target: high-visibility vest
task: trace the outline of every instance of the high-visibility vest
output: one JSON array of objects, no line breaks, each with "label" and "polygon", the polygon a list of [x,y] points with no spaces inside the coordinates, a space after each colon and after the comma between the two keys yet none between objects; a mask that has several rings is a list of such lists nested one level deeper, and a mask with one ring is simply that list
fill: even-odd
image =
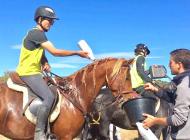
[{"label": "high-visibility vest", "polygon": [[24,76],[37,74],[41,73],[41,60],[43,53],[44,49],[41,47],[36,48],[36,49],[31,51],[25,48],[24,45],[23,45],[21,49],[20,57],[19,59],[19,63],[17,67],[16,71],[19,75],[20,76]]},{"label": "high-visibility vest", "polygon": [[[134,62],[131,66],[130,72],[131,78],[132,88],[136,88],[140,86],[144,85],[144,81],[142,79],[139,75],[137,71],[136,62],[139,56],[142,56],[140,55],[139,55],[135,57]],[[144,67],[145,68],[146,67],[146,63],[142,64]]]}]

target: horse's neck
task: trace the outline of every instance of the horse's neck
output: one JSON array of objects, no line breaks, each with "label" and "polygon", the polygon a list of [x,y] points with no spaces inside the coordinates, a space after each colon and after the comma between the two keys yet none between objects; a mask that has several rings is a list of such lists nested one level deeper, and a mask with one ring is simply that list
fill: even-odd
[{"label": "horse's neck", "polygon": [[103,70],[103,64],[96,63],[94,64],[89,66],[79,71],[73,75],[71,75],[72,79],[73,86],[77,89],[78,93],[78,97],[83,108],[86,108],[86,110],[90,110],[89,109],[91,105],[91,104],[98,94],[98,93],[105,82],[105,76],[106,72],[105,67]]},{"label": "horse's neck", "polygon": [[100,90],[102,86],[106,83],[107,79],[111,75],[114,66],[117,61],[117,59],[104,59],[106,60],[101,60],[93,63],[78,71],[72,75],[67,77],[67,79],[70,79],[70,82],[68,82],[72,85],[74,94],[76,99],[78,100],[81,105],[85,110],[89,110],[93,101],[94,101]]}]

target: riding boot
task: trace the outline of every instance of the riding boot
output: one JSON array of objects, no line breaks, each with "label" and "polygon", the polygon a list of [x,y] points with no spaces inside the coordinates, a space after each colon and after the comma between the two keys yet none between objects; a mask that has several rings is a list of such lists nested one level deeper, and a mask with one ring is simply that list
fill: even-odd
[{"label": "riding boot", "polygon": [[37,115],[37,119],[35,131],[34,138],[34,140],[47,140],[45,132],[46,126],[47,120],[48,122],[49,111],[48,107],[44,106],[46,105],[41,105],[38,110]]}]

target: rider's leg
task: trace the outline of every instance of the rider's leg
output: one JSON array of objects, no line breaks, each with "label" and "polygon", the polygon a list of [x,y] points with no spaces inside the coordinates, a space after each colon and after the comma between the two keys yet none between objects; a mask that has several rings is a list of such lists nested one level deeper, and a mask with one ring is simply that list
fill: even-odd
[{"label": "rider's leg", "polygon": [[49,112],[50,112],[49,108],[46,108],[48,107],[43,105],[39,107],[37,114],[37,119],[35,131],[34,140],[46,140],[45,129],[46,129],[46,125],[48,120]]},{"label": "rider's leg", "polygon": [[53,104],[54,100],[55,100],[55,96],[54,95],[49,88],[43,79],[43,77],[39,74],[35,75],[29,76],[22,76],[21,78],[31,89],[39,98],[43,101],[41,106],[39,108],[37,112],[37,119],[35,133],[34,140],[41,140],[46,139],[45,136],[45,130],[48,119],[49,113]]}]

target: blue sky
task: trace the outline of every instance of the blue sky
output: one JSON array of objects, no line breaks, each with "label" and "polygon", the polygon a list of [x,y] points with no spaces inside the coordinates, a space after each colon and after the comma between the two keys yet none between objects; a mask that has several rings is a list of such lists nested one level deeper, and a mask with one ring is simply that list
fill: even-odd
[{"label": "blue sky", "polygon": [[[56,48],[72,50],[80,50],[77,46],[77,42],[82,39],[86,40],[93,51],[96,58],[111,57],[124,57],[126,58],[133,57],[133,51],[137,43],[145,43],[150,48],[151,52],[147,60],[147,65],[158,64],[162,64],[168,67],[169,53],[173,50],[179,48],[186,48],[190,49],[190,43],[189,39],[190,31],[190,7],[189,9],[190,0],[13,0],[1,0],[0,11],[1,22],[0,23],[0,76],[6,71],[15,70],[19,59],[19,49],[22,43],[22,40],[28,30],[35,26],[35,23],[33,19],[35,9],[39,6],[43,5],[47,5],[54,8],[60,20],[56,22],[49,32],[47,34],[48,39],[53,42]],[[46,53],[49,61],[52,67],[52,72],[59,74],[59,75],[66,76],[76,71],[92,62],[90,61],[76,56],[66,57],[54,57],[50,54]]]}]

